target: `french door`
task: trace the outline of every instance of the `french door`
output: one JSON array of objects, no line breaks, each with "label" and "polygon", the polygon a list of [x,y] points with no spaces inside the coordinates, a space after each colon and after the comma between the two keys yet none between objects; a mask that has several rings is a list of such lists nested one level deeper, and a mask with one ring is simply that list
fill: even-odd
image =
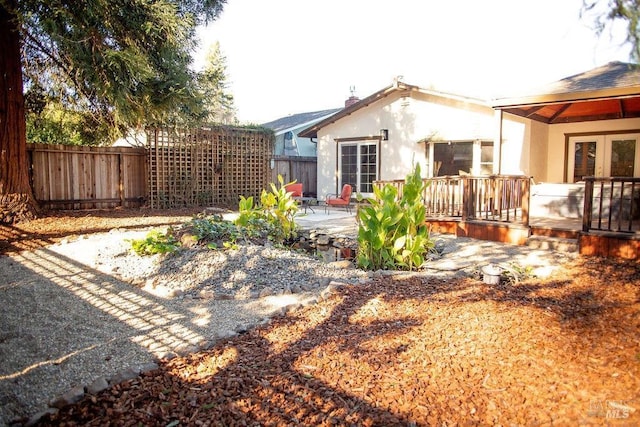
[{"label": "french door", "polygon": [[373,192],[373,182],[378,179],[378,144],[374,141],[364,141],[362,142],[347,142],[340,143],[338,169],[339,167],[340,188],[345,184],[351,184],[354,194],[359,193],[366,197],[372,196]]},{"label": "french door", "polygon": [[579,182],[586,176],[607,177],[617,176],[624,177],[640,177],[640,134],[618,134],[614,135],[598,135],[574,137],[570,137],[568,149],[567,182]]}]

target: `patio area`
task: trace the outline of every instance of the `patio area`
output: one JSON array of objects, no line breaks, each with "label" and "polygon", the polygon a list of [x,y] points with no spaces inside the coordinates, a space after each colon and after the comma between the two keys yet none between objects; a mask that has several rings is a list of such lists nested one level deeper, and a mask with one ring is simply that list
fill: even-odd
[{"label": "patio area", "polygon": [[[314,206],[314,211],[308,209],[307,213],[301,212],[296,216],[296,220],[300,226],[306,229],[326,230],[331,232],[331,234],[346,234],[357,235],[357,225],[355,213],[349,213],[342,209],[331,209],[329,213],[325,213],[324,206]],[[566,218],[546,216],[530,216],[530,226],[533,228],[542,229],[565,230],[577,233],[582,229],[582,220],[579,218]]]}]

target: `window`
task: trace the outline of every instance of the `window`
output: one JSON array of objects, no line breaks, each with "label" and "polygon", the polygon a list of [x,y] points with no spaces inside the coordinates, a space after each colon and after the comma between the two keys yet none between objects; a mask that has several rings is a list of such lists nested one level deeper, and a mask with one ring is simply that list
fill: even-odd
[{"label": "window", "polygon": [[377,178],[377,146],[374,144],[364,144],[360,146],[360,179],[359,192],[364,193],[373,193],[373,183]]},{"label": "window", "polygon": [[575,143],[574,158],[574,174],[573,182],[577,182],[582,181],[583,177],[596,175],[595,173],[596,141],[579,141]]},{"label": "window", "polygon": [[480,175],[489,175],[493,174],[493,166],[494,152],[493,141],[481,141],[480,146],[480,152],[481,150],[480,159]]},{"label": "window", "polygon": [[636,139],[613,139],[611,145],[611,170],[610,172],[611,176],[628,177],[634,177],[634,162],[636,155],[635,151],[636,149]]},{"label": "window", "polygon": [[433,177],[440,176],[470,174],[474,175],[479,174],[487,175],[493,173],[493,141],[479,141],[452,141],[434,142],[429,145],[427,155],[427,159]]}]

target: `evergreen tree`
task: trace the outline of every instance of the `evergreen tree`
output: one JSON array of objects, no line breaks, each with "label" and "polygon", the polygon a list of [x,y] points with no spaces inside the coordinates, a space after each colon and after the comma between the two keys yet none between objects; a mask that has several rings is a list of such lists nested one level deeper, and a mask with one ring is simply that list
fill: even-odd
[{"label": "evergreen tree", "polygon": [[25,103],[23,92],[23,69],[26,92],[40,91],[59,100],[64,107],[87,113],[94,125],[102,126],[113,134],[128,128],[161,122],[201,112],[195,75],[190,71],[191,55],[195,48],[195,27],[200,23],[217,18],[226,0],[90,0],[79,2],[68,0],[0,0],[0,128],[0,222],[11,222],[35,216],[36,207],[29,184],[26,148]]},{"label": "evergreen tree", "polygon": [[228,92],[226,70],[226,58],[222,53],[218,41],[209,47],[206,59],[206,64],[204,70],[198,75],[198,80],[203,101],[204,117],[204,121],[209,123],[232,124],[237,124],[236,112],[233,95]]},{"label": "evergreen tree", "polygon": [[631,58],[635,63],[640,62],[640,0],[606,0],[607,4],[604,9],[606,13],[602,14],[598,9],[604,0],[583,0],[583,13],[595,13],[596,33],[601,34],[613,21],[620,20],[626,23],[627,27],[626,36],[626,40],[631,46]]}]

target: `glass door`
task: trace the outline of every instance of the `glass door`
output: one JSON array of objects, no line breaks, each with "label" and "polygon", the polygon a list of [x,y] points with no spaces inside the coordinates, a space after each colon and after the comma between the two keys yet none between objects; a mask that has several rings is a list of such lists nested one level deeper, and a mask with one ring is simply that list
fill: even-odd
[{"label": "glass door", "polygon": [[377,177],[377,172],[378,168],[377,163],[377,144],[373,143],[359,145],[359,172],[360,170],[358,186],[358,192],[364,194],[369,195],[373,195],[373,184]]},{"label": "glass door", "polygon": [[601,137],[594,137],[584,138],[571,138],[569,145],[568,172],[568,182],[577,182],[582,181],[585,176],[603,176],[603,169],[601,165],[596,168],[599,158],[603,155],[598,152],[604,152],[603,142]]},{"label": "glass door", "polygon": [[638,144],[640,138],[638,134],[631,134],[627,135],[617,135],[607,136],[605,140],[605,176],[630,177],[636,177],[640,176],[640,151]]},{"label": "glass door", "polygon": [[340,143],[339,170],[339,178],[340,176],[339,189],[345,184],[350,184],[353,189],[353,193],[360,193],[368,197],[373,195],[373,182],[378,179],[378,163],[377,142],[366,141],[368,142]]},{"label": "glass door", "polygon": [[608,177],[616,176],[625,177],[640,177],[640,134],[622,134],[620,135],[600,135],[581,137],[571,137],[569,140],[567,166],[567,182],[581,182],[585,176]]}]

